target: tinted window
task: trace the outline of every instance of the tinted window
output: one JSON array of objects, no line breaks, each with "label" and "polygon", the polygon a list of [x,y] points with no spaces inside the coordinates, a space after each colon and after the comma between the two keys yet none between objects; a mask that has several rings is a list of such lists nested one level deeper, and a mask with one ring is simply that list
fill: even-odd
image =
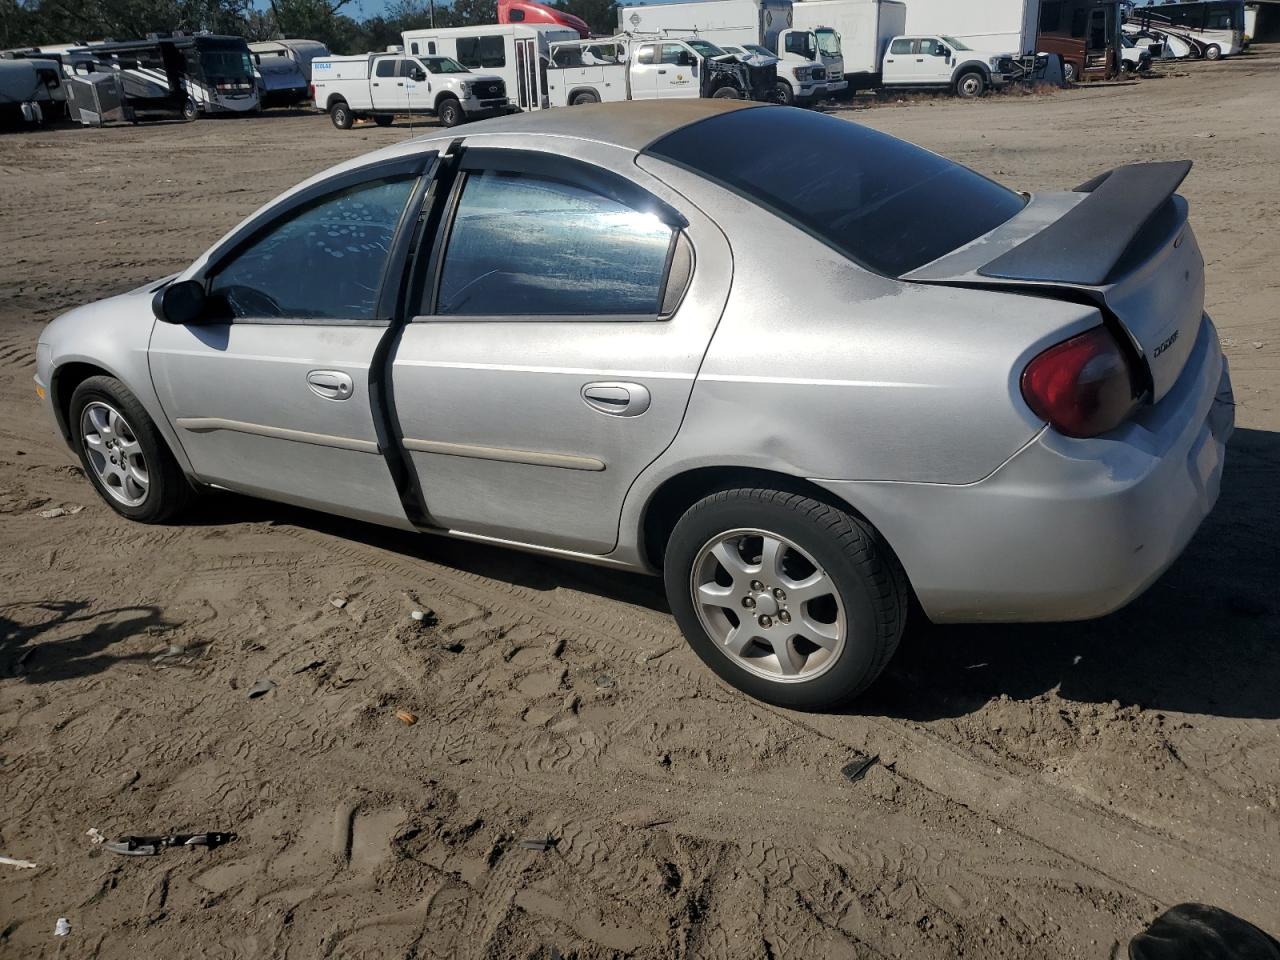
[{"label": "tinted window", "polygon": [[681,128],[654,143],[647,152],[698,172],[791,222],[867,268],[895,277],[917,268],[997,227],[1023,209],[1022,197],[968,169],[905,142],[848,121],[812,112],[774,107],[758,107],[725,113]]},{"label": "tinted window", "polygon": [[502,34],[476,37],[459,37],[456,42],[458,62],[469,68],[500,68],[506,65],[504,41]]},{"label": "tinted window", "polygon": [[415,182],[413,178],[364,184],[325,199],[272,226],[217,271],[210,292],[224,302],[224,315],[233,318],[373,319],[382,273],[398,221]]},{"label": "tinted window", "polygon": [[657,315],[673,230],[651,214],[643,213],[594,192],[563,182],[529,175],[487,171],[468,175],[445,252],[437,310],[438,314],[497,316],[522,315]]},{"label": "tinted window", "polygon": [[1056,31],[1060,29],[1063,0],[1043,0],[1041,7],[1039,30],[1045,33]]},{"label": "tinted window", "polygon": [[895,39],[891,45],[890,52],[897,55],[905,55],[911,53],[912,41],[909,39]]},{"label": "tinted window", "polygon": [[811,41],[811,35],[805,32],[793,31],[786,34],[785,47],[786,52],[799,55],[806,59],[814,59],[816,52]]},{"label": "tinted window", "polygon": [[375,72],[375,76],[384,78],[396,76],[398,60],[388,58],[377,62]]}]

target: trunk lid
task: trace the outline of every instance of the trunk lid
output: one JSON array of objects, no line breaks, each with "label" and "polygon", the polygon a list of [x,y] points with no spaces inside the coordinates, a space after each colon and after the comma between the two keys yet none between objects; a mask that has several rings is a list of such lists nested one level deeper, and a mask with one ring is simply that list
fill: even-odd
[{"label": "trunk lid", "polygon": [[1204,262],[1188,221],[1188,204],[1174,192],[1191,166],[1185,162],[1137,164],[1117,169],[1068,192],[1034,195],[1021,213],[988,234],[902,277],[909,281],[1002,289],[1084,300],[1097,304],[1109,325],[1131,346],[1139,375],[1144,377],[1151,402],[1158,402],[1176,382],[1194,345],[1204,311]]}]

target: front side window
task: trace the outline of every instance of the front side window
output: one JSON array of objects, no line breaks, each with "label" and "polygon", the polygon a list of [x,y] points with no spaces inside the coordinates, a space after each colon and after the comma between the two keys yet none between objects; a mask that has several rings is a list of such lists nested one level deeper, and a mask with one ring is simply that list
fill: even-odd
[{"label": "front side window", "polygon": [[406,178],[361,184],[306,207],[270,227],[222,265],[212,279],[209,292],[214,301],[215,313],[223,319],[306,319],[373,320],[382,274],[398,223],[416,180]]},{"label": "front side window", "polygon": [[919,54],[926,56],[941,56],[941,45],[938,40],[931,38],[925,38],[920,41]]},{"label": "front side window", "polygon": [[805,32],[793,31],[787,34],[785,45],[786,52],[798,55],[808,60],[815,59],[816,52],[812,39],[812,35]]},{"label": "front side window", "polygon": [[691,56],[685,48],[678,44],[662,44],[660,50],[660,57],[659,62],[663,64],[678,65],[682,63],[686,58],[691,59]]},{"label": "front side window", "polygon": [[659,313],[667,262],[673,236],[673,229],[654,216],[582,187],[546,177],[487,170],[467,175],[443,260],[436,314],[460,316],[581,316],[636,315],[655,316]]},{"label": "front side window", "polygon": [[464,66],[472,69],[481,68],[500,68],[506,66],[504,38],[500,34],[474,37],[461,37],[456,40],[457,60]]}]

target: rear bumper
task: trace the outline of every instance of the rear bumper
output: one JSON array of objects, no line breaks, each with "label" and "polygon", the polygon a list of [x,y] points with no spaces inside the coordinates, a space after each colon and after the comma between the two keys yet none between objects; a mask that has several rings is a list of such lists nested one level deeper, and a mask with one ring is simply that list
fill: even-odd
[{"label": "rear bumper", "polygon": [[1235,423],[1230,377],[1213,325],[1206,316],[1182,376],[1161,402],[1102,439],[1072,440],[1045,429],[987,479],[967,485],[815,481],[854,506],[881,531],[897,553],[927,614],[936,622],[1061,621],[1100,617],[1125,605],[1152,584],[1180,554],[1217,500],[1226,444]]}]

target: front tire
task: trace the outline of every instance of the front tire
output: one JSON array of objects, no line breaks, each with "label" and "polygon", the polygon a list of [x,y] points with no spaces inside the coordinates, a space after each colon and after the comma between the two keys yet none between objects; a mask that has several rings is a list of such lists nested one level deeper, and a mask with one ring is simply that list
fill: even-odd
[{"label": "front tire", "polygon": [[776,84],[776,101],[780,104],[788,106],[793,106],[795,102],[794,92],[790,84],[783,80],[779,80]]},{"label": "front tire", "polygon": [[1211,44],[1206,48],[1204,56],[1206,60],[1214,61],[1219,60],[1222,55],[1221,47],[1216,44]]},{"label": "front tire", "polygon": [[985,92],[986,83],[982,74],[977,71],[970,71],[961,75],[956,81],[955,92],[959,97],[969,99],[980,97]]},{"label": "front tire", "polygon": [[198,106],[193,98],[188,98],[183,105],[182,117],[185,122],[192,122],[199,118],[199,111]]},{"label": "front tire", "polygon": [[350,130],[355,119],[348,104],[342,101],[338,101],[331,105],[329,112],[330,118],[334,127],[341,130]]},{"label": "front tire", "polygon": [[757,699],[780,706],[810,710],[830,709],[859,695],[881,673],[899,643],[907,613],[908,589],[903,571],[887,545],[873,529],[852,514],[801,494],[753,488],[725,490],[708,496],[689,509],[674,527],[665,555],[664,576],[670,608],[695,653],[725,681]]},{"label": "front tire", "polygon": [[742,99],[741,95],[737,89],[731,86],[722,86],[713,93],[712,97],[718,99]]},{"label": "front tire", "polygon": [[1078,71],[1074,62],[1068,61],[1063,61],[1063,75],[1065,83],[1072,84],[1076,82],[1078,75]]},{"label": "front tire", "polygon": [[465,120],[465,115],[458,100],[452,97],[448,97],[441,100],[437,108],[437,115],[442,125],[451,128],[460,124]]},{"label": "front tire", "polygon": [[72,393],[68,417],[76,450],[87,475],[104,501],[122,516],[142,523],[162,523],[177,515],[189,502],[193,491],[155,424],[135,396],[116,378],[96,375],[85,380]]}]

